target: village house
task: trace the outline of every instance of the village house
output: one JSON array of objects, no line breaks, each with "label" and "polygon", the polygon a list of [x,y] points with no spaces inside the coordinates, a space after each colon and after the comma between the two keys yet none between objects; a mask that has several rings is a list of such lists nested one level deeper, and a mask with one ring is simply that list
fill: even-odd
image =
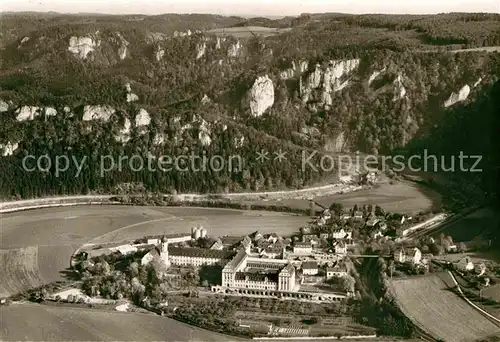
[{"label": "village house", "polygon": [[352,217],[354,220],[359,221],[363,220],[364,218],[363,212],[361,211],[354,211]]},{"label": "village house", "polygon": [[313,261],[308,261],[303,263],[302,264],[302,270],[304,275],[317,275],[319,272],[318,266],[317,262]]},{"label": "village house", "polygon": [[375,229],[382,231],[388,230],[386,229],[388,228],[386,222],[379,220],[375,225]]},{"label": "village house", "polygon": [[340,241],[336,243],[334,247],[336,255],[337,254],[342,254],[342,255],[347,253],[347,248],[346,244],[342,241]]},{"label": "village house", "polygon": [[326,278],[329,279],[336,278],[334,277],[340,278],[348,275],[347,269],[338,265],[333,266],[335,267],[328,267],[326,270]]},{"label": "village house", "polygon": [[405,263],[419,264],[422,258],[422,254],[420,250],[419,249],[415,247],[407,250],[403,248],[396,250],[394,254],[394,259],[396,262]]},{"label": "village house", "polygon": [[329,239],[330,235],[329,233],[320,233],[319,235],[320,239],[327,240]]},{"label": "village house", "polygon": [[315,234],[310,234],[306,235],[303,235],[302,238],[302,242],[304,243],[308,243],[312,245],[313,247],[319,245],[321,241],[320,240]]},{"label": "village house", "polygon": [[483,263],[478,263],[480,264],[476,264],[474,268],[475,272],[478,276],[481,276],[485,274],[487,269],[485,264]]},{"label": "village house", "polygon": [[372,228],[376,226],[380,221],[380,219],[376,218],[372,218],[368,220],[365,224],[367,227]]},{"label": "village house", "polygon": [[342,213],[339,215],[339,219],[343,220],[341,221],[346,221],[352,218],[352,215],[348,213]]},{"label": "village house", "polygon": [[469,257],[464,257],[454,264],[455,268],[459,271],[465,272],[474,270],[475,267],[473,263]]},{"label": "village house", "polygon": [[296,254],[305,254],[307,255],[312,253],[312,245],[309,243],[300,242],[296,242],[293,247],[293,253]]},{"label": "village house", "polygon": [[352,239],[352,232],[344,230],[344,228],[340,228],[342,229],[337,229],[332,232],[332,238],[337,240],[348,239]]}]

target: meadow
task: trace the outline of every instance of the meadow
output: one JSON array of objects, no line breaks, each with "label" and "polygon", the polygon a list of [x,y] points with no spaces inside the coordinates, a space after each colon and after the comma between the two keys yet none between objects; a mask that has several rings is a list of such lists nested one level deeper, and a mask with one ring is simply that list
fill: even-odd
[{"label": "meadow", "polygon": [[456,294],[449,290],[451,282],[446,273],[441,274],[430,274],[426,276],[394,280],[392,284],[396,297],[397,302],[404,314],[408,317],[418,326],[437,338],[451,342],[458,342],[473,341],[500,333],[500,327],[491,322],[479,313]]}]

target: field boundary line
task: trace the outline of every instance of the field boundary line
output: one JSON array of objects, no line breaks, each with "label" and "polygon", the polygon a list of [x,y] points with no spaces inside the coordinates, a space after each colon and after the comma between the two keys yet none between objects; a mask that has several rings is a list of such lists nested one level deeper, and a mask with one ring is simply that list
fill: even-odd
[{"label": "field boundary line", "polygon": [[496,322],[500,324],[500,320],[482,309],[475,304],[466,297],[451,271],[448,271],[448,273],[452,279],[457,289],[461,295],[462,298],[469,304],[484,315],[492,319]]}]

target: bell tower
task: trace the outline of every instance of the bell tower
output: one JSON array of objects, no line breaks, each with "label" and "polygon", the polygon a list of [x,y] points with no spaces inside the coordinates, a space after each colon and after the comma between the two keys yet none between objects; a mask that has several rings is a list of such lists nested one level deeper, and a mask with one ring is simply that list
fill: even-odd
[{"label": "bell tower", "polygon": [[167,267],[171,266],[170,265],[168,249],[168,238],[167,240],[166,236],[163,236],[161,240],[160,251],[160,258],[163,264]]}]

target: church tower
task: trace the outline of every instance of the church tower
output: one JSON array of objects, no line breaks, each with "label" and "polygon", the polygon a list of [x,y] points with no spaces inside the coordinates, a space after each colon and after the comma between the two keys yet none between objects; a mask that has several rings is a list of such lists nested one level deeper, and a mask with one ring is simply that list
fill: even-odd
[{"label": "church tower", "polygon": [[160,258],[163,264],[167,267],[171,266],[170,265],[168,249],[168,241],[166,237],[164,235],[162,239],[161,238],[160,253]]}]

